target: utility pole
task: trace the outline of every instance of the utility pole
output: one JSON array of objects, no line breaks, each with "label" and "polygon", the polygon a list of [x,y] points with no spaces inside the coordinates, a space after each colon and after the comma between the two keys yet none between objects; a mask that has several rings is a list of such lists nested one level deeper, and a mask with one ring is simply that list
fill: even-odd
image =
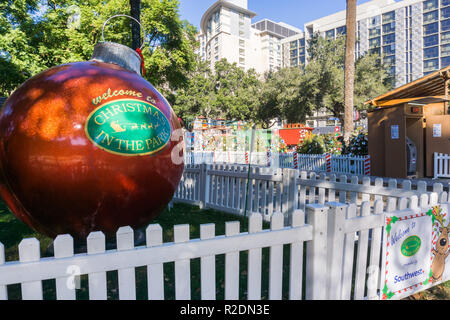
[{"label": "utility pole", "polygon": [[346,17],[346,38],[345,61],[344,99],[344,104],[345,108],[344,119],[344,139],[348,144],[351,134],[354,129],[353,119],[354,107],[354,88],[355,66],[355,55],[356,33],[356,18],[357,8],[356,10],[357,0],[347,0]]}]

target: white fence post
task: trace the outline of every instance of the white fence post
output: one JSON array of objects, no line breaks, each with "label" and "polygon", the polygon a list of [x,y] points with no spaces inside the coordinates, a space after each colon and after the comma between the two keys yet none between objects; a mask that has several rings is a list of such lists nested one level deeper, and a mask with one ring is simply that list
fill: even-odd
[{"label": "white fence post", "polygon": [[[89,296],[89,300],[107,300],[107,287],[106,272],[97,272],[88,274]],[[100,254],[105,252],[105,235],[101,232],[93,232],[88,235],[87,241],[87,251],[88,255]]]},{"label": "white fence post", "polygon": [[326,276],[327,270],[327,220],[328,208],[318,204],[310,204],[306,206],[307,223],[313,226],[313,239],[307,243],[306,280],[306,300],[324,300],[326,297],[327,280]]},{"label": "white fence post", "polygon": [[[290,261],[289,298],[291,300],[302,300],[302,290],[303,258],[303,242],[291,243],[290,254]],[[301,210],[295,210],[292,217],[292,227],[299,227],[305,225],[305,213]]]},{"label": "white fence post", "polygon": [[[7,289],[6,285],[0,285],[0,300],[7,300],[8,296],[7,295]],[[0,266],[4,264],[5,262],[5,255],[4,246],[0,241]]]},{"label": "white fence post", "polygon": [[[136,289],[135,268],[128,268],[124,269],[118,269],[118,278],[119,300],[136,300]],[[117,242],[117,251],[123,251],[130,250],[134,248],[134,230],[128,226],[119,228],[116,234]]]},{"label": "white fence post", "polygon": [[[283,265],[283,245],[270,246],[269,278],[269,300],[282,300],[282,287]],[[271,225],[271,230],[279,230],[283,228],[284,224],[284,217],[281,212],[277,212],[272,216]]]},{"label": "white fence post", "polygon": [[[19,245],[19,259],[21,263],[36,262],[40,260],[40,245],[38,240],[34,238],[22,240]],[[22,292],[22,300],[43,300],[43,294],[42,281],[38,281],[34,281],[26,282],[21,284]]]},{"label": "white fence post", "polygon": [[[67,277],[56,278],[56,296],[57,300],[76,300],[76,293],[75,289],[80,280],[78,272],[79,266],[75,266],[69,270],[67,270],[71,275]],[[54,255],[56,259],[62,258],[66,258],[74,256],[74,243],[73,238],[69,235],[59,235],[54,241],[53,245],[54,249]]]},{"label": "white fence post", "polygon": [[[254,249],[250,249],[248,253],[248,300],[261,300],[261,285],[262,265],[261,267],[262,259],[262,248],[256,248]],[[249,218],[249,234],[261,232],[262,228],[262,215],[257,213],[253,213]]]},{"label": "white fence post", "polygon": [[[216,296],[216,274],[215,255],[201,257],[201,300],[215,300]],[[200,239],[203,240],[211,239],[215,237],[215,224],[206,224],[200,226]]]},{"label": "white fence post", "polygon": [[339,300],[341,295],[342,273],[344,249],[344,241],[345,237],[344,226],[348,205],[334,202],[330,202],[325,205],[330,208],[328,215],[328,236],[327,259],[327,299],[332,300]]},{"label": "white fence post", "polygon": [[[190,259],[181,259],[175,261],[175,300],[191,300],[191,285],[190,278],[191,280],[190,269]],[[189,242],[189,224],[179,225],[174,226],[174,242],[176,243]]]},{"label": "white fence post", "polygon": [[[162,262],[157,264],[147,265],[147,270],[148,300],[164,300],[164,279],[163,266]],[[153,224],[148,226],[146,230],[146,245],[148,248],[162,245],[163,239],[161,226],[157,224]]]}]

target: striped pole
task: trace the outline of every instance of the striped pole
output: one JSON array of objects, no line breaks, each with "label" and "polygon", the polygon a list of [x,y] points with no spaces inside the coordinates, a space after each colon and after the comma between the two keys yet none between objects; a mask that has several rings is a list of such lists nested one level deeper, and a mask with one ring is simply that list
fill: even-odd
[{"label": "striped pole", "polygon": [[371,161],[370,156],[366,156],[364,164],[364,175],[369,176],[371,175]]},{"label": "striped pole", "polygon": [[326,154],[325,158],[326,162],[326,170],[329,174],[330,173],[332,172],[331,159],[331,154]]},{"label": "striped pole", "polygon": [[249,156],[247,150],[245,153],[245,160],[246,164],[249,164]]},{"label": "striped pole", "polygon": [[296,152],[294,152],[294,169],[298,169],[298,153]]}]

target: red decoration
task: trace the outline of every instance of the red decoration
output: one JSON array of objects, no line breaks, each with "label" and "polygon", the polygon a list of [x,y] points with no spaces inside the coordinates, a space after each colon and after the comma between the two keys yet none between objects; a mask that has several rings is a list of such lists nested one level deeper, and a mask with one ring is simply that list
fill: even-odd
[{"label": "red decoration", "polygon": [[[77,238],[85,238],[91,231],[102,231],[108,235],[114,234],[119,227],[128,225],[134,228],[144,227],[161,212],[172,198],[180,180],[184,167],[183,162],[174,163],[172,153],[181,154],[177,146],[182,138],[174,140],[173,132],[181,127],[177,117],[162,95],[149,83],[139,75],[113,64],[93,61],[66,64],[50,69],[30,79],[14,92],[6,102],[0,116],[0,167],[3,177],[0,187],[0,194],[15,215],[34,229],[51,237],[68,233]],[[103,135],[103,148],[93,142],[88,136],[86,125],[90,115],[102,105],[125,99],[130,102],[127,117],[131,115],[131,108],[143,104],[154,109],[154,115],[165,119],[166,139],[159,149],[155,147],[153,153],[139,154],[145,144],[139,141],[112,140]],[[116,144],[115,148],[133,148],[137,154],[127,155],[107,151],[109,144]],[[111,107],[95,120],[100,126],[113,114],[115,109]],[[126,124],[114,122],[112,117],[109,124],[119,133],[127,129]],[[150,130],[150,122],[147,126],[134,123],[127,130]],[[119,111],[126,112],[126,106],[117,104]]]}]

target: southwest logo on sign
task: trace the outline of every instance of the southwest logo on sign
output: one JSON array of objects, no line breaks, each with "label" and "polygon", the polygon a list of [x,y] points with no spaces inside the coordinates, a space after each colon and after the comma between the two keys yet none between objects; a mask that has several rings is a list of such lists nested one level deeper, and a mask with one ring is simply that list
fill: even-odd
[{"label": "southwest logo on sign", "polygon": [[410,236],[402,243],[401,248],[401,253],[406,257],[411,257],[415,255],[420,249],[421,245],[421,239],[417,236]]},{"label": "southwest logo on sign", "polygon": [[169,142],[171,134],[171,128],[168,120],[162,112],[152,104],[143,101],[131,99],[125,99],[123,100],[118,100],[104,104],[95,109],[88,117],[85,124],[85,131],[88,138],[97,146],[107,152],[125,156],[138,156],[149,155],[157,152],[164,148]]}]

